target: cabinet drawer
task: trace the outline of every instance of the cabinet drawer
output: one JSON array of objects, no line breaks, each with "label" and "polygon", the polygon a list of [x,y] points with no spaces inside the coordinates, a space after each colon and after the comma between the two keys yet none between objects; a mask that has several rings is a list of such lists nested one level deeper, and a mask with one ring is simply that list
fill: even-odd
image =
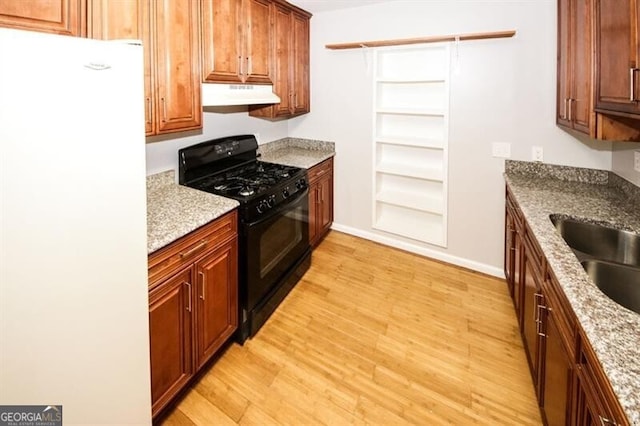
[{"label": "cabinet drawer", "polygon": [[218,247],[237,234],[237,212],[233,211],[220,218],[213,221],[190,233],[167,246],[151,254],[148,259],[149,288],[154,288],[162,279],[183,267],[191,264],[203,255]]},{"label": "cabinet drawer", "polygon": [[331,158],[326,160],[319,164],[309,169],[308,170],[308,178],[310,183],[311,183],[322,177],[331,173],[333,169],[333,159]]}]

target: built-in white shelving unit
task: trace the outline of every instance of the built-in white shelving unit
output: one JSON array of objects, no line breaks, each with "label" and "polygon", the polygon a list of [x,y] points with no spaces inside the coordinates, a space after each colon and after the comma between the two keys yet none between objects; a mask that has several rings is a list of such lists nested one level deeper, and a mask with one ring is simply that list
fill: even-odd
[{"label": "built-in white shelving unit", "polygon": [[440,246],[446,246],[447,225],[447,162],[449,95],[449,63],[450,57],[448,44],[431,45],[374,49],[374,176],[373,225],[376,229]]}]

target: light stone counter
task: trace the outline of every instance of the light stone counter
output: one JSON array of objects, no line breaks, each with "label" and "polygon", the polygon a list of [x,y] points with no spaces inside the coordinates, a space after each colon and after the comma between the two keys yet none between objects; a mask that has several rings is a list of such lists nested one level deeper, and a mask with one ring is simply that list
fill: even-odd
[{"label": "light stone counter", "polygon": [[570,248],[566,244],[549,219],[549,214],[559,214],[596,223],[608,223],[618,228],[640,232],[640,189],[611,172],[546,165],[537,163],[506,161],[505,179],[533,232],[589,341],[595,352],[631,424],[640,426],[640,315],[617,304],[601,292],[589,278]]},{"label": "light stone counter", "polygon": [[186,187],[175,183],[175,172],[171,170],[147,177],[147,240],[149,254],[165,246],[200,227],[234,209],[240,205],[237,201]]},{"label": "light stone counter", "polygon": [[273,163],[276,163],[308,169],[335,155],[335,144],[330,142],[306,139],[290,138],[285,138],[258,146],[258,153],[261,154],[260,160]]}]

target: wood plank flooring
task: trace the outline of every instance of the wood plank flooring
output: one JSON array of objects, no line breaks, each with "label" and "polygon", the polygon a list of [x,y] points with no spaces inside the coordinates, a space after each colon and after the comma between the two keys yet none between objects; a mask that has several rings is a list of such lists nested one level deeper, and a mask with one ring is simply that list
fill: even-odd
[{"label": "wood plank flooring", "polygon": [[332,231],[313,254],[312,267],[255,337],[241,346],[233,343],[164,420],[163,425],[315,425],[371,424],[466,425],[540,425],[541,421],[513,307],[504,281]]}]

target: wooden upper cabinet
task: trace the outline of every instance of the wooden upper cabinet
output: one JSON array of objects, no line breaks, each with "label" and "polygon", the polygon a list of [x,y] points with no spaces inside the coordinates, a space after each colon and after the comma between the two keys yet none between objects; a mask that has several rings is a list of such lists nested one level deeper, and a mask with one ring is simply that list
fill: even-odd
[{"label": "wooden upper cabinet", "polygon": [[273,6],[270,0],[202,0],[202,75],[205,82],[272,84],[270,73],[271,68],[272,24],[272,10]]},{"label": "wooden upper cabinet", "polygon": [[593,111],[593,94],[592,89],[593,69],[591,49],[592,43],[591,31],[592,14],[589,0],[558,0],[558,77],[557,120],[558,124],[591,136],[595,138],[595,123]]},{"label": "wooden upper cabinet", "polygon": [[640,114],[640,89],[637,85],[640,81],[640,56],[638,34],[638,27],[639,15],[638,0],[595,0],[596,56],[597,60],[596,109],[613,113]]},{"label": "wooden upper cabinet", "polygon": [[84,18],[86,11],[86,0],[1,0],[0,5],[0,26],[35,31],[47,32],[71,36],[84,36],[86,32],[86,22]]},{"label": "wooden upper cabinet", "polygon": [[639,102],[630,99],[639,99],[640,91],[637,87],[639,82],[637,30],[638,14],[637,0],[558,0],[558,37],[556,122],[560,127],[582,133],[594,139],[617,141],[640,141],[640,115]]},{"label": "wooden upper cabinet", "polygon": [[284,7],[277,5],[275,10],[274,29],[274,67],[273,71],[274,85],[274,90],[281,99],[280,103],[267,108],[265,111],[275,117],[286,116],[291,115],[293,93],[292,82],[290,79],[292,43],[291,36],[291,11]]},{"label": "wooden upper cabinet", "polygon": [[156,127],[158,133],[166,133],[191,129],[196,129],[202,127],[202,116],[199,43],[199,15],[197,2],[190,0],[151,0],[155,6],[156,74],[156,109],[158,117]]},{"label": "wooden upper cabinet", "polygon": [[292,53],[292,67],[293,95],[292,110],[294,114],[300,114],[310,112],[309,85],[309,19],[294,12],[292,18],[293,28]]},{"label": "wooden upper cabinet", "polygon": [[589,1],[581,0],[572,0],[572,14],[573,20],[571,26],[573,30],[571,41],[573,47],[571,56],[572,70],[571,100],[569,108],[574,128],[586,134],[590,134],[593,124],[593,94],[592,90],[593,74],[591,25],[592,15]]},{"label": "wooden upper cabinet", "polygon": [[557,38],[558,42],[557,55],[557,110],[556,121],[558,125],[562,125],[567,127],[571,127],[571,123],[568,112],[568,100],[571,95],[571,69],[570,65],[571,45],[570,41],[571,33],[571,22],[570,18],[571,12],[571,0],[558,0],[558,23]]},{"label": "wooden upper cabinet", "polygon": [[144,61],[145,125],[145,131],[147,135],[154,134],[155,110],[153,105],[154,95],[153,89],[154,85],[153,78],[154,50],[150,32],[152,26],[150,4],[148,0],[90,0],[88,14],[89,18],[88,25],[88,34],[90,38],[107,40],[114,39],[134,39],[141,40],[143,44]]},{"label": "wooden upper cabinet", "polygon": [[199,54],[199,24],[197,3],[189,0],[92,0],[89,4],[89,37],[99,39],[113,39],[130,38],[142,40],[144,52],[145,126],[147,136],[201,128],[202,124]]},{"label": "wooden upper cabinet", "polygon": [[271,75],[273,81],[274,91],[281,99],[280,104],[251,106],[249,110],[251,116],[270,118],[286,118],[305,113],[310,112],[309,89],[309,21],[311,15],[286,3],[280,2],[275,2],[273,16],[273,37]]}]

